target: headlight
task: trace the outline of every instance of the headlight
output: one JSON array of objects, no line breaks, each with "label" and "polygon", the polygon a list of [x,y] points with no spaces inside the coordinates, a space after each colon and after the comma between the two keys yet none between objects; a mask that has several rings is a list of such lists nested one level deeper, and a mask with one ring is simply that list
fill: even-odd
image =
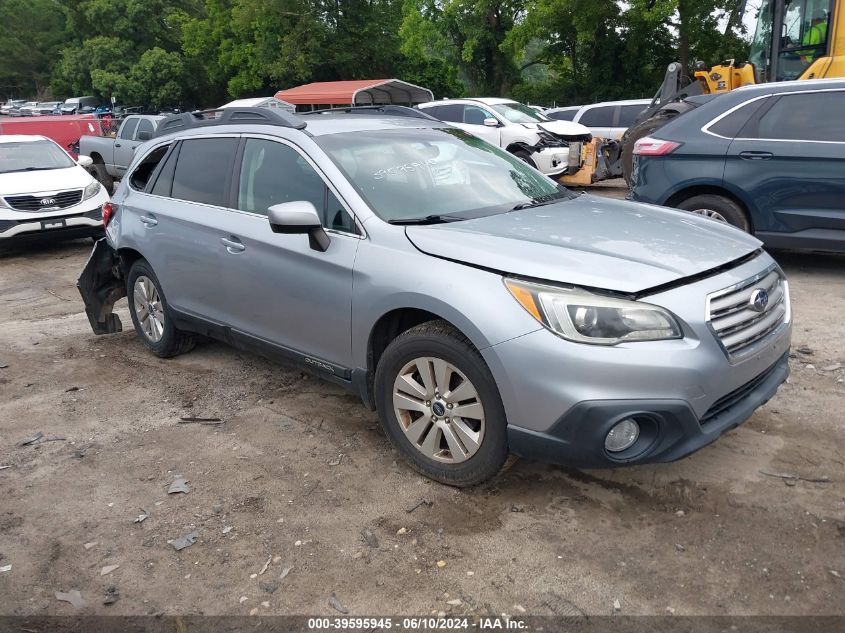
[{"label": "headlight", "polygon": [[665,340],[682,338],[682,331],[676,319],[665,309],[650,304],[601,296],[578,289],[565,289],[506,278],[504,283],[512,295],[530,314],[549,330],[571,341],[602,345],[613,345],[624,342]]},{"label": "headlight", "polygon": [[102,187],[98,181],[94,180],[85,188],[83,195],[83,200],[89,199],[97,195],[100,191]]}]

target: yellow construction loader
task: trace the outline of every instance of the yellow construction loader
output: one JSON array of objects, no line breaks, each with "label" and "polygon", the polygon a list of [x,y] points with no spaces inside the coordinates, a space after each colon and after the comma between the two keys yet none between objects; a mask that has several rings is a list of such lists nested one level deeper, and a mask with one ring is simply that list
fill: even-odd
[{"label": "yellow construction loader", "polygon": [[630,183],[634,143],[641,138],[652,134],[671,119],[699,105],[687,99],[697,95],[725,93],[745,85],[779,81],[845,77],[845,0],[764,0],[759,12],[749,60],[743,63],[728,60],[708,69],[702,61],[695,64],[693,78],[677,63],[670,64],[660,88],[651,103],[639,116],[636,122],[619,141],[595,138],[581,147],[581,167],[573,173],[569,173],[559,179],[563,185],[582,186],[623,175]]}]

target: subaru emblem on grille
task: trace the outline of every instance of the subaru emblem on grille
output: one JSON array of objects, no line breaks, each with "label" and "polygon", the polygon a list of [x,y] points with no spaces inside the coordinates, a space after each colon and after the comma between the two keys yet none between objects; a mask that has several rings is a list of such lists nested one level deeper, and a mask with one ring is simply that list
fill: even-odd
[{"label": "subaru emblem on grille", "polygon": [[757,312],[763,312],[769,304],[769,296],[767,291],[762,288],[757,288],[752,293],[749,302],[749,308]]},{"label": "subaru emblem on grille", "polygon": [[54,198],[44,198],[40,200],[40,205],[43,206],[52,206],[56,204],[56,199]]}]

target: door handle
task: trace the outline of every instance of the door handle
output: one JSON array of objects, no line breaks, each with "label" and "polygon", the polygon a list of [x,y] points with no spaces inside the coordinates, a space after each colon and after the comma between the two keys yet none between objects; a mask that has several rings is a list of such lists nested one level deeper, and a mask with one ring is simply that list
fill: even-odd
[{"label": "door handle", "polygon": [[741,159],[748,160],[768,160],[774,157],[773,153],[765,151],[744,151],[739,154]]},{"label": "door handle", "polygon": [[115,143],[114,147],[116,148],[120,148],[121,146],[121,144],[119,143]]},{"label": "door handle", "polygon": [[242,252],[245,250],[245,246],[240,241],[235,238],[221,238],[221,243],[226,247],[227,251],[231,254],[237,254]]},{"label": "door handle", "polygon": [[155,227],[158,223],[156,218],[152,216],[140,216],[140,221],[148,228]]}]

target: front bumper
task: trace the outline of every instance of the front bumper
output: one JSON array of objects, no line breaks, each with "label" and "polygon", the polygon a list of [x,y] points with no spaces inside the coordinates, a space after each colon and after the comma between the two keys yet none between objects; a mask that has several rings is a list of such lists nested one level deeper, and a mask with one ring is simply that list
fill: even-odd
[{"label": "front bumper", "polygon": [[102,218],[102,203],[97,206],[82,212],[70,210],[67,214],[44,216],[34,215],[21,219],[0,219],[0,242],[4,243],[24,241],[26,239],[36,239],[46,237],[65,239],[101,235],[103,231]]},{"label": "front bumper", "polygon": [[567,172],[569,159],[569,147],[561,146],[563,147],[549,147],[534,151],[530,156],[539,171],[548,176],[558,176]]},{"label": "front bumper", "polygon": [[[791,324],[788,318],[770,335],[756,343],[747,356],[730,359],[706,321],[707,297],[757,275],[774,264],[769,255],[763,254],[728,271],[645,297],[644,301],[664,307],[676,315],[684,332],[684,339],[621,344],[616,346],[585,345],[566,341],[543,328],[480,351],[498,384],[508,421],[512,452],[525,456],[582,467],[602,467],[677,459],[715,440],[722,433],[746,420],[756,408],[766,402],[788,375],[787,357],[791,335]],[[643,416],[648,428],[643,438],[650,441],[635,445],[636,450],[613,455],[604,450],[605,435],[616,422],[629,417]]]},{"label": "front bumper", "polygon": [[[716,441],[721,435],[745,422],[755,410],[769,401],[789,375],[788,353],[758,377],[727,396],[702,418],[697,417],[688,403],[681,400],[601,400],[581,402],[565,414],[545,434],[509,425],[508,439],[511,452],[520,456],[557,464],[582,468],[609,468],[635,464],[676,461]],[[637,419],[642,428],[640,439],[629,449],[617,455],[604,450],[605,437],[614,425],[626,418]]]}]

